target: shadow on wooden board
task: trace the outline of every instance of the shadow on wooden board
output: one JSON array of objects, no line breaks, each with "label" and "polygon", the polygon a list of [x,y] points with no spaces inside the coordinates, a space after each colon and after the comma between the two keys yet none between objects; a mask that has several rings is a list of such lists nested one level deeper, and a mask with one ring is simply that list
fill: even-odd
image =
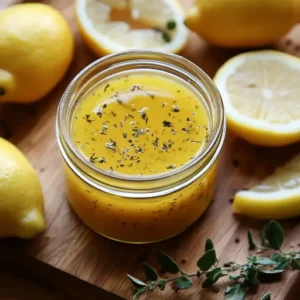
[{"label": "shadow on wooden board", "polygon": [[0,259],[0,300],[33,300],[86,299],[91,300],[95,299],[100,300],[121,300],[121,298],[74,277],[36,260],[22,255],[18,252],[11,249],[3,249],[1,244]]}]

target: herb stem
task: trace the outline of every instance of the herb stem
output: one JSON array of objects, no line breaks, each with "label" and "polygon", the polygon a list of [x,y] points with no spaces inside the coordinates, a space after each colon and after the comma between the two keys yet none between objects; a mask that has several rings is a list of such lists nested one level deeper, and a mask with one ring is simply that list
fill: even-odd
[{"label": "herb stem", "polygon": [[258,250],[256,253],[260,254],[261,253],[272,250],[271,248],[267,247],[260,246],[262,247],[257,246],[256,247]]},{"label": "herb stem", "polygon": [[[155,289],[160,287],[162,280],[165,284],[174,282],[176,281],[183,276],[185,276],[189,278],[197,277],[199,278],[203,275],[207,274],[207,273],[212,271],[212,269],[210,269],[206,271],[200,271],[193,273],[188,273],[183,270],[180,270],[181,276],[179,276],[167,279],[162,279],[160,278],[156,281],[151,282],[151,285],[147,286],[144,287],[143,291],[151,290],[152,291]],[[229,275],[229,272],[234,272],[240,270],[249,266],[247,263],[243,264],[234,263],[232,267],[225,267],[221,268],[221,272],[227,272],[226,276],[227,275]],[[261,264],[256,264],[256,267],[262,267],[265,265]],[[268,264],[271,265],[276,265],[275,261],[274,264]]]},{"label": "herb stem", "polygon": [[[197,277],[199,278],[201,276],[208,272],[205,272],[200,273],[198,272],[189,274],[183,271],[182,270],[181,274],[189,278]],[[178,277],[171,278],[164,280],[168,283],[176,281],[177,279],[181,277],[182,276],[178,276]]]},{"label": "herb stem", "polygon": [[[185,272],[183,273],[185,274],[181,274],[189,278],[196,277],[200,275],[197,273],[193,273],[189,274]],[[181,277],[182,276],[178,276],[178,277],[171,278],[164,280],[168,283],[173,282],[177,280],[177,279]],[[205,273],[201,273],[201,275],[203,274]]]},{"label": "herb stem", "polygon": [[[221,271],[224,272],[234,272],[248,266],[249,264],[246,263],[244,264],[233,263],[235,264],[231,267],[225,267],[221,268]],[[181,270],[181,274],[186,276],[190,278],[191,277],[199,277],[202,275],[204,275],[212,270],[213,269],[210,269],[206,271],[202,271],[200,274],[199,272],[193,273],[190,274],[185,272],[186,271]],[[176,280],[182,276],[177,276],[179,277],[172,278],[165,280],[168,282],[172,282]],[[257,264],[257,267],[261,267],[264,265],[260,264]],[[276,263],[272,264],[275,265]]]}]

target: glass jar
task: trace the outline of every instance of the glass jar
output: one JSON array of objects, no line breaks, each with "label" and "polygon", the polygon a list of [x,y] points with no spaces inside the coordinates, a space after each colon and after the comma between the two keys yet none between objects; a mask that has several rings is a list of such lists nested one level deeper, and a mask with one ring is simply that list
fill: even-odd
[{"label": "glass jar", "polygon": [[[210,204],[216,183],[216,175],[217,161],[224,141],[226,128],[223,104],[219,93],[212,81],[199,67],[181,56],[156,52],[138,50],[109,55],[94,62],[81,71],[72,81],[63,95],[58,109],[57,120],[57,139],[64,161],[68,201],[75,212],[84,223],[99,234],[114,240],[130,243],[148,243],[163,240],[174,236],[182,232],[199,218]],[[175,76],[188,83],[197,93],[206,106],[210,124],[210,138],[205,149],[191,161],[174,172],[161,174],[149,177],[135,177],[110,173],[97,168],[81,155],[71,139],[72,122],[76,108],[85,94],[95,85],[109,76],[115,76],[121,72],[132,70],[157,70]]]}]

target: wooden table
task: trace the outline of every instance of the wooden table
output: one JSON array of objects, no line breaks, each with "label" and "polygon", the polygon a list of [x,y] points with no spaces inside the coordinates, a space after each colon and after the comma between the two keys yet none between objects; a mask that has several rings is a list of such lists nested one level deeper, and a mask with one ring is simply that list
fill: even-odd
[{"label": "wooden table", "polygon": [[[75,58],[66,77],[46,98],[37,103],[25,106],[8,104],[0,106],[0,136],[6,137],[18,146],[27,156],[39,173],[45,197],[45,203],[47,230],[43,235],[31,241],[4,241],[5,247],[15,248],[38,260],[64,271],[92,284],[127,299],[132,295],[131,286],[126,277],[127,273],[143,279],[139,264],[145,260],[156,265],[153,253],[157,249],[162,249],[175,258],[179,263],[186,260],[184,267],[187,271],[193,271],[198,257],[202,256],[205,240],[212,237],[221,262],[228,260],[244,261],[248,253],[245,233],[249,227],[259,229],[262,223],[233,215],[229,200],[236,189],[248,187],[257,182],[272,171],[274,167],[286,161],[294,154],[299,153],[300,144],[278,149],[271,149],[256,147],[245,142],[229,131],[227,137],[220,164],[217,191],[212,204],[205,215],[195,224],[183,234],[170,240],[152,245],[127,245],[114,242],[97,235],[82,224],[69,207],[66,200],[60,154],[56,143],[54,125],[57,106],[63,92],[70,81],[81,69],[96,58],[82,42],[75,21],[73,0],[50,0],[48,1],[35,1],[51,4],[62,12],[71,26],[76,39],[76,51]],[[217,48],[209,45],[192,33],[189,44],[182,54],[197,64],[212,76],[222,63],[239,51]],[[300,287],[299,283],[300,275],[295,272],[286,272],[281,281],[265,285],[261,285],[255,295],[246,297],[249,299],[259,299],[266,292],[272,292],[272,300],[299,299]],[[163,294],[163,299],[224,299],[224,292],[215,293],[210,290],[201,290],[200,284],[195,284],[193,288],[187,291],[175,293],[169,288]],[[286,250],[300,243],[300,221],[295,219],[284,223],[287,234]],[[295,28],[290,35],[278,43],[275,48],[297,55],[300,28]],[[23,1],[1,0],[0,9]],[[231,163],[235,159],[240,160],[240,165],[236,167]],[[187,7],[191,1],[182,1]]]}]

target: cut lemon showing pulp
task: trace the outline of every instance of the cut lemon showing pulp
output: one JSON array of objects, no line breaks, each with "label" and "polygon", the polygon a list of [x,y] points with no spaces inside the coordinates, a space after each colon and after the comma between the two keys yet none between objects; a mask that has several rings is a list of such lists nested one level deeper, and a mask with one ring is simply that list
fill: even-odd
[{"label": "cut lemon showing pulp", "polygon": [[148,49],[167,52],[178,52],[185,46],[188,35],[188,30],[184,24],[184,15],[179,4],[174,0],[76,0],[76,11],[78,23],[83,37],[87,43],[96,54],[101,55],[132,49]]},{"label": "cut lemon showing pulp", "polygon": [[265,219],[285,219],[300,216],[300,155],[298,155],[282,167],[278,168],[274,173],[274,174],[268,177],[260,184],[247,191],[241,191],[236,194],[234,198],[233,207],[234,212],[256,218]]},{"label": "cut lemon showing pulp", "polygon": [[255,144],[266,146],[281,146],[300,141],[300,59],[287,54],[275,51],[258,51],[238,55],[229,60],[220,68],[215,77],[214,80],[222,96],[226,110],[228,126],[236,133],[245,139]]}]

